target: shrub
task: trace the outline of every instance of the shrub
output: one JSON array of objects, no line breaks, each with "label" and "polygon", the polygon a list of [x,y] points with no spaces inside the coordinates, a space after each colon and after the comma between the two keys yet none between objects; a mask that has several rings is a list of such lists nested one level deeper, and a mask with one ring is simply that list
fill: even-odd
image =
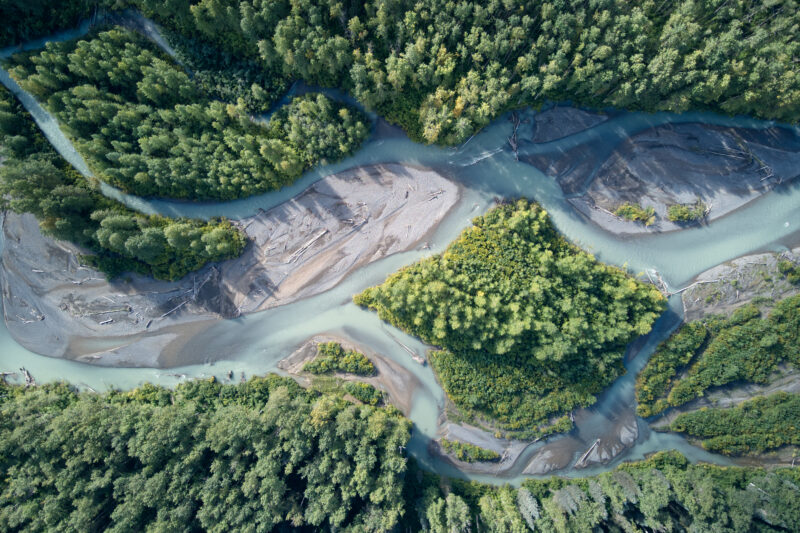
[{"label": "shrub", "polygon": [[365,355],[359,352],[352,350],[345,351],[340,343],[332,342],[318,344],[318,357],[304,365],[303,371],[315,374],[325,374],[335,372],[342,372],[365,376],[373,374],[375,370],[374,366]]},{"label": "shrub", "polygon": [[463,442],[450,440],[441,438],[440,443],[445,452],[454,456],[461,461],[472,463],[473,462],[495,461],[500,458],[499,454],[491,450],[488,450],[472,444]]},{"label": "shrub", "polygon": [[789,282],[796,285],[800,284],[800,266],[796,265],[792,262],[787,260],[783,260],[778,263],[779,270]]},{"label": "shrub", "polygon": [[635,221],[644,223],[645,226],[649,226],[653,224],[656,218],[655,213],[655,209],[652,207],[645,208],[637,204],[628,203],[624,203],[617,208],[614,212],[615,215],[629,221]]},{"label": "shrub", "polygon": [[383,398],[383,392],[367,383],[361,382],[353,382],[349,381],[344,383],[343,387],[346,392],[363,403],[375,406],[382,402]]},{"label": "shrub", "polygon": [[698,198],[694,204],[673,204],[668,207],[668,220],[675,222],[687,222],[700,220],[706,216],[708,209],[707,205],[702,200]]}]

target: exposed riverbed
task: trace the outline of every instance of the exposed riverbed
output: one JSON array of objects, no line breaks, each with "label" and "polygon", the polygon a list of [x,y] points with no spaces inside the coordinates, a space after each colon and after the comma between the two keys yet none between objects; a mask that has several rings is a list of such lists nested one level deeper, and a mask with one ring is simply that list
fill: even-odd
[{"label": "exposed riverbed", "polygon": [[[724,216],[705,225],[668,232],[633,236],[604,227],[577,211],[557,180],[541,171],[563,160],[572,165],[586,165],[586,177],[613,154],[625,154],[625,144],[642,132],[684,124],[712,133],[721,128],[735,128],[739,137],[749,139],[778,134],[783,139],[798,138],[798,129],[745,118],[733,118],[705,113],[667,114],[617,113],[599,118],[561,108],[557,117],[539,117],[532,112],[523,113],[519,137],[532,140],[519,144],[518,162],[507,143],[513,127],[504,116],[459,148],[449,149],[418,145],[382,126],[357,154],[339,163],[314,169],[293,185],[272,193],[230,203],[202,204],[135,198],[106,187],[105,192],[144,212],[201,217],[226,216],[244,223],[293,199],[324,178],[361,167],[392,163],[409,167],[428,168],[458,184],[461,195],[430,234],[423,236],[429,247],[418,246],[423,237],[418,235],[406,246],[371,262],[357,263],[319,293],[303,294],[289,303],[233,319],[205,322],[191,330],[182,330],[183,339],[162,356],[154,356],[146,344],[134,344],[146,366],[157,365],[171,368],[107,368],[35,355],[13,341],[4,325],[0,326],[0,371],[15,371],[24,365],[39,381],[62,379],[98,390],[133,387],[146,381],[168,385],[183,379],[215,375],[225,381],[230,370],[235,377],[278,370],[278,364],[314,335],[335,334],[382,356],[413,377],[414,388],[405,410],[416,426],[408,450],[426,466],[441,473],[494,482],[518,482],[524,474],[561,473],[571,475],[593,474],[625,459],[635,459],[661,449],[677,448],[691,459],[728,463],[728,459],[701,451],[677,435],[650,433],[646,423],[632,415],[634,378],[654,348],[680,323],[683,307],[674,296],[669,310],[647,338],[635,342],[629,350],[628,373],[601,396],[594,407],[576,412],[576,431],[515,450],[519,457],[498,472],[471,472],[462,464],[460,469],[431,453],[429,443],[446,429],[439,424],[445,397],[431,370],[411,360],[408,349],[422,355],[428,347],[351,303],[352,295],[381,281],[394,270],[441,249],[469,224],[471,218],[487,210],[495,198],[525,196],[542,203],[563,235],[607,262],[626,267],[635,274],[649,269],[657,271],[671,288],[685,287],[698,274],[725,261],[756,251],[782,251],[796,239],[800,217],[800,186],[787,173],[780,182],[750,194]],[[82,172],[90,172],[51,117],[0,69],[0,81],[14,90],[56,148]],[[398,223],[400,233],[417,222],[417,215]],[[114,338],[95,340],[104,350]],[[789,152],[793,144],[787,139],[782,146]],[[562,127],[574,115],[572,127]]]}]

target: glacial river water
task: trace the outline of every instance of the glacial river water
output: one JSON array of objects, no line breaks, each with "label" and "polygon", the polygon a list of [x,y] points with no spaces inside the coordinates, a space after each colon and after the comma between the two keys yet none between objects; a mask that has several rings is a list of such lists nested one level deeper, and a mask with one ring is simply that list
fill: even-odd
[{"label": "glacial river water", "polygon": [[[344,336],[396,361],[417,376],[421,384],[415,392],[410,417],[415,426],[408,451],[429,468],[439,473],[495,483],[519,483],[527,461],[544,443],[529,445],[512,468],[500,475],[465,473],[428,453],[429,440],[436,435],[445,397],[431,370],[412,361],[400,342],[422,354],[427,349],[420,341],[378,320],[376,316],[351,304],[352,295],[379,282],[396,269],[444,248],[476,215],[486,211],[496,197],[529,197],[544,205],[559,230],[573,242],[595,254],[600,260],[627,268],[634,274],[650,269],[658,271],[671,288],[681,288],[700,272],[730,259],[756,251],[780,251],[795,242],[800,225],[800,183],[784,185],[732,213],[705,226],[668,233],[620,238],[595,226],[576,213],[566,201],[557,183],[530,165],[516,161],[506,142],[513,126],[503,116],[459,148],[447,149],[420,145],[394,133],[383,137],[375,135],[352,158],[312,170],[291,186],[276,192],[234,202],[200,204],[140,199],[105,186],[104,192],[139,210],[174,216],[241,218],[288,200],[322,177],[355,166],[389,162],[431,167],[462,185],[462,199],[432,235],[431,249],[393,255],[359,269],[330,291],[288,305],[233,320],[222,321],[193,338],[182,350],[207,363],[170,369],[99,367],[36,355],[19,346],[0,323],[0,371],[15,371],[24,365],[39,381],[62,380],[95,390],[132,388],[146,381],[170,386],[185,378],[215,376],[222,378],[229,370],[250,375],[276,371],[276,364],[312,335],[328,332]],[[635,133],[661,124],[694,122],[715,125],[760,128],[775,126],[770,122],[704,113],[621,113],[592,128],[546,144],[521,143],[519,155],[560,152],[582,143],[592,143],[607,152]],[[658,343],[668,336],[680,321],[681,305],[678,297],[672,297],[670,308],[657,324],[636,357],[628,363],[628,372],[600,397],[598,403],[579,417],[576,432],[587,446],[574,449],[571,465],[619,414],[634,408],[634,378]],[[555,472],[562,475],[583,476],[607,470],[622,460],[638,459],[656,450],[677,449],[691,459],[727,464],[730,460],[704,452],[676,435],[650,432],[641,420],[638,442],[607,465]],[[82,173],[90,170],[60,130],[56,121],[0,68],[0,81],[17,95],[55,147]],[[68,39],[85,33],[87,25],[57,37]],[[518,137],[525,138],[527,125],[521,126]],[[6,56],[17,49],[0,51],[0,57]],[[41,40],[24,47],[41,47]],[[534,111],[527,111],[522,118],[530,118]]]}]

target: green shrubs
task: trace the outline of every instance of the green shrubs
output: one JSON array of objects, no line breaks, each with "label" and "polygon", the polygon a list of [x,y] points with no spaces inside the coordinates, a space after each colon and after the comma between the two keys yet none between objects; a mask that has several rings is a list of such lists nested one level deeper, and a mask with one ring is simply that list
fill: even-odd
[{"label": "green shrubs", "polygon": [[303,371],[315,374],[325,374],[335,372],[341,372],[365,376],[374,374],[375,370],[374,366],[364,354],[353,350],[345,351],[339,343],[332,342],[318,344],[318,354],[316,358],[304,365]]},{"label": "green shrubs", "polygon": [[132,271],[166,280],[178,279],[210,262],[225,260],[240,255],[246,243],[245,235],[226,220],[208,220],[172,219],[160,216],[140,214],[101,194],[96,183],[77,172],[55,152],[22,108],[5,89],[0,89],[0,154],[5,160],[0,168],[0,208],[32,213],[39,221],[43,233],[57,239],[69,241],[87,248],[95,254],[81,257],[85,262],[114,277],[126,271]]},{"label": "green shrubs", "polygon": [[537,427],[579,406],[592,404],[596,394],[623,372],[622,357],[627,343],[637,335],[647,333],[665,305],[662,295],[653,287],[639,282],[618,269],[602,264],[561,238],[540,206],[521,200],[495,208],[473,221],[474,226],[464,231],[444,252],[393,273],[382,286],[369,288],[354,298],[355,303],[377,310],[379,317],[444,349],[430,354],[429,360],[450,399],[469,416],[490,418],[505,429],[540,434]]},{"label": "green shrubs", "polygon": [[783,260],[778,263],[778,268],[781,273],[789,282],[795,285],[800,284],[800,266],[796,265],[792,262],[787,260]]},{"label": "green shrubs", "polygon": [[626,202],[618,207],[614,212],[615,215],[628,221],[642,222],[646,226],[652,225],[655,221],[655,209],[652,207],[645,208],[639,205]]},{"label": "green shrubs", "polygon": [[[800,294],[778,302],[767,318],[762,318],[758,306],[749,305],[736,310],[730,318],[711,318],[700,322],[685,325],[655,353],[643,370],[637,383],[638,412],[643,416],[652,416],[671,406],[680,406],[702,395],[710,388],[737,382],[767,383],[779,364],[785,361],[796,365],[800,364]],[[679,380],[675,379],[681,367],[691,362],[687,375]]]},{"label": "green shrubs", "polygon": [[699,197],[694,204],[673,204],[668,207],[668,220],[675,222],[688,222],[700,220],[705,217],[708,211],[708,207]]},{"label": "green shrubs", "polygon": [[348,381],[343,384],[344,391],[363,403],[370,405],[375,406],[381,403],[383,399],[383,393],[379,390],[368,383]]},{"label": "green shrubs", "polygon": [[708,331],[705,324],[701,322],[692,322],[682,326],[666,341],[657,348],[637,378],[636,384],[637,414],[643,417],[647,417],[661,412],[666,409],[668,405],[665,397],[672,385],[673,380],[679,371],[689,363],[701,348],[708,335]]},{"label": "green shrubs", "polygon": [[64,384],[22,388],[0,384],[0,518],[4,531],[211,531],[286,531],[290,530],[393,531],[404,512],[403,484],[407,468],[404,447],[408,444],[411,424],[396,409],[357,405],[334,396],[303,391],[293,380],[273,375],[230,386],[212,381],[193,381],[177,386],[174,391],[148,384],[132,392],[76,393]]},{"label": "green shrubs", "polygon": [[499,454],[491,450],[489,450],[467,443],[441,438],[440,443],[443,450],[447,453],[455,456],[458,460],[471,463],[476,462],[496,461],[500,458]]},{"label": "green shrubs", "polygon": [[758,397],[731,408],[705,408],[692,412],[680,414],[670,425],[671,431],[682,432],[694,437],[701,438],[703,447],[711,451],[732,455],[760,453],[789,444],[800,445],[800,395],[780,392],[766,397]]},{"label": "green shrubs", "polygon": [[215,100],[142,36],[116,28],[76,41],[47,44],[43,52],[13,55],[12,76],[54,114],[96,175],[101,179],[131,194],[195,200],[232,200],[276,189],[293,182],[306,169],[321,162],[340,159],[358,147],[368,134],[368,124],[359,111],[334,103],[323,95],[307,95],[297,98],[274,114],[267,126],[252,121],[247,112],[247,99],[240,98],[236,105]]}]

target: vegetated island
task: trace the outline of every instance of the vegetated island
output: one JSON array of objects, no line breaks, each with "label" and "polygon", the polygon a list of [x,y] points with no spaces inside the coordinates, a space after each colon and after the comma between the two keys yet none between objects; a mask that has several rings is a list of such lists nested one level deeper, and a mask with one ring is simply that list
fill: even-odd
[{"label": "vegetated island", "polygon": [[749,454],[759,454],[788,445],[800,446],[800,394],[778,392],[767,397],[756,397],[731,408],[702,408],[696,411],[679,414],[669,425],[669,430],[684,433],[701,440],[703,448],[728,455]]},{"label": "vegetated island", "polygon": [[790,364],[796,366],[800,364],[800,294],[776,303],[765,317],[757,305],[751,304],[738,308],[730,317],[714,316],[684,325],[657,349],[641,373],[637,382],[638,413],[642,416],[650,416],[660,413],[669,407],[677,407],[704,395],[707,390],[737,382],[768,383],[781,364]]},{"label": "vegetated island", "polygon": [[443,349],[430,353],[429,360],[448,397],[466,419],[487,423],[513,435],[534,437],[571,428],[571,421],[564,413],[594,403],[595,395],[624,372],[622,361],[626,346],[635,336],[647,333],[665,306],[664,297],[653,287],[638,281],[617,268],[602,264],[561,237],[542,208],[523,199],[496,207],[473,222],[444,252],[393,273],[381,286],[369,288],[354,298],[357,304],[377,310],[379,317]]},{"label": "vegetated island", "polygon": [[[413,373],[394,360],[365,346],[359,345],[346,338],[326,333],[314,336],[308,339],[289,355],[278,363],[277,367],[293,378],[304,387],[325,391],[342,388],[356,399],[362,400],[353,392],[355,387],[364,389],[363,385],[369,385],[377,393],[363,392],[370,399],[380,394],[381,400],[396,407],[406,416],[410,415],[415,392],[420,385],[419,380]],[[367,375],[352,373],[339,369],[325,374],[316,374],[309,372],[309,368],[316,370],[320,368],[313,363],[322,357],[328,358],[322,354],[323,347],[332,345],[340,346],[344,353],[356,353],[361,355],[355,357],[363,364],[349,366],[351,370],[360,367],[365,371],[369,368],[364,359],[372,366],[372,372]]]},{"label": "vegetated island", "polygon": [[49,42],[43,51],[14,54],[9,72],[23,88],[39,99],[57,118],[97,177],[132,194],[196,200],[230,200],[277,189],[296,180],[305,170],[321,162],[338,160],[358,147],[370,131],[367,120],[358,110],[338,104],[321,94],[300,96],[276,111],[266,125],[253,121],[243,103],[228,103],[210,98],[203,88],[144,37],[118,27],[69,42]]},{"label": "vegetated island", "polygon": [[[38,220],[43,233],[53,238],[72,242],[86,250],[80,259],[113,277],[127,270],[164,280],[175,280],[210,263],[238,256],[245,247],[245,234],[226,220],[201,221],[140,214],[103,195],[96,181],[81,175],[56,153],[21,106],[5,88],[0,88],[0,156],[4,159],[0,168],[0,207],[19,213],[32,213]],[[14,247],[12,242],[6,242],[6,248]]]},{"label": "vegetated island", "polygon": [[607,473],[576,480],[555,477],[526,481],[517,489],[444,478],[420,469],[405,453],[411,425],[395,408],[351,404],[338,392],[305,391],[290,379],[269,375],[235,385],[208,380],[191,380],[171,390],[147,384],[130,392],[80,393],[64,384],[25,387],[0,384],[0,521],[15,532],[65,527],[82,530],[217,529],[235,530],[255,527],[268,532],[302,528],[385,532],[399,530],[469,531],[476,529],[492,532],[617,530],[648,529],[788,532],[800,517],[800,477],[797,470],[693,465],[676,452],[661,452],[642,462],[624,464]]}]

